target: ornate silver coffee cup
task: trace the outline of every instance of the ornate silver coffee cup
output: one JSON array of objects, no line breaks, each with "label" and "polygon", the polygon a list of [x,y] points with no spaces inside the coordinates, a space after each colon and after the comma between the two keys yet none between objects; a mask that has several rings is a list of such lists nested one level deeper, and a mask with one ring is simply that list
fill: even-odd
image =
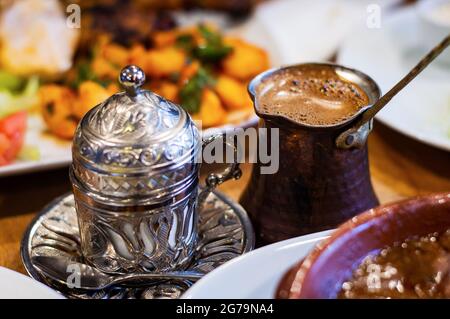
[{"label": "ornate silver coffee cup", "polygon": [[[119,81],[126,91],[114,95],[88,112],[81,121],[75,134],[72,151],[73,162],[70,171],[80,231],[82,252],[85,261],[105,272],[114,273],[164,271],[184,268],[192,258],[197,243],[197,208],[215,186],[231,178],[239,178],[241,174],[238,163],[232,163],[222,174],[210,174],[206,181],[206,187],[198,194],[200,158],[202,145],[197,128],[186,111],[179,106],[149,91],[139,88],[145,83],[145,75],[141,69],[135,66],[128,66],[120,72]],[[219,136],[208,139],[204,144],[214,141]]]}]

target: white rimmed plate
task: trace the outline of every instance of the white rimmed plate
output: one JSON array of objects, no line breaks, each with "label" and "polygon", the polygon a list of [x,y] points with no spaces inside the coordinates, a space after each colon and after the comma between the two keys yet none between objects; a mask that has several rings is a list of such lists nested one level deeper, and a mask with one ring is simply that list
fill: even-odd
[{"label": "white rimmed plate", "polygon": [[310,250],[319,242],[328,237],[331,231],[323,231],[280,242],[257,249],[244,255],[230,261],[205,276],[184,293],[182,298],[187,299],[268,299],[273,298],[279,282],[287,270],[307,255]]},{"label": "white rimmed plate", "polygon": [[31,278],[11,270],[1,267],[0,268],[0,299],[63,299],[63,296],[55,291]]}]

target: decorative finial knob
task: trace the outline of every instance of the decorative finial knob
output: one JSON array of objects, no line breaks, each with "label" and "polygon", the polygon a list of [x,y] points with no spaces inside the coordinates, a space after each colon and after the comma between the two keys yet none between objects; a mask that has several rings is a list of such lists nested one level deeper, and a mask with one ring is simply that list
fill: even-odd
[{"label": "decorative finial knob", "polygon": [[140,88],[145,82],[145,74],[141,68],[135,65],[128,65],[121,70],[119,77],[119,81],[121,85],[122,85],[129,95],[134,96],[138,94]]}]

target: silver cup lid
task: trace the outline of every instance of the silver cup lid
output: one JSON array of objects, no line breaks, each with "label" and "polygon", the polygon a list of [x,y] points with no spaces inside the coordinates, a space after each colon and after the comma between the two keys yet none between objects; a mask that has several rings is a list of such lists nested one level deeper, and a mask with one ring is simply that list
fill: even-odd
[{"label": "silver cup lid", "polygon": [[124,68],[119,75],[119,81],[126,91],[115,94],[89,111],[80,122],[74,137],[72,151],[72,173],[77,181],[91,191],[107,196],[123,197],[156,194],[170,194],[175,185],[179,186],[193,178],[197,168],[195,161],[200,144],[198,130],[189,116],[181,107],[147,90],[141,88],[145,81],[145,74],[139,67],[132,65]]}]

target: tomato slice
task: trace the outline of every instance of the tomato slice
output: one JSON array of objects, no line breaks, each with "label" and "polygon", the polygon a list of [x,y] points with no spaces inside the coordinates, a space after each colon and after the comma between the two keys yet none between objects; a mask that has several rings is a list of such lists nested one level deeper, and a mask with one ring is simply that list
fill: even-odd
[{"label": "tomato slice", "polygon": [[14,160],[20,151],[23,145],[24,141],[27,124],[27,115],[26,111],[21,111],[8,116],[0,120],[0,166],[5,165],[9,163]]}]

